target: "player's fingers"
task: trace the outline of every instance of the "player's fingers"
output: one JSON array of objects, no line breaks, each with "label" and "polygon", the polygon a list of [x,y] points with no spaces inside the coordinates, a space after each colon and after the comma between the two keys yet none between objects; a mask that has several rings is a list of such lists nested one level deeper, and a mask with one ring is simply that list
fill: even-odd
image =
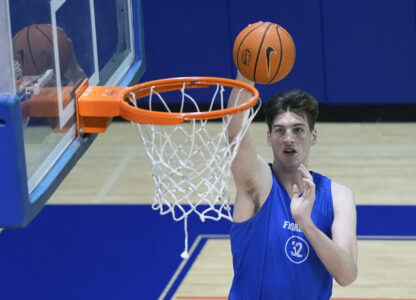
[{"label": "player's fingers", "polygon": [[293,198],[298,198],[299,196],[299,188],[297,184],[294,184],[292,187]]},{"label": "player's fingers", "polygon": [[311,174],[306,167],[302,164],[299,167],[299,171],[301,172],[302,176],[308,178],[312,179],[312,175]]},{"label": "player's fingers", "polygon": [[314,192],[315,190],[315,185],[312,179],[306,178],[304,178],[302,179],[305,184],[306,184],[307,190],[312,191]]}]

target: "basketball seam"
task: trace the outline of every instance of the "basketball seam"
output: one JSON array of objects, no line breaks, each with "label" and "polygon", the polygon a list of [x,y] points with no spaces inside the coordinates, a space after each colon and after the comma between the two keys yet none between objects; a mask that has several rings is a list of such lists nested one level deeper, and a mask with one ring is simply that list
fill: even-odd
[{"label": "basketball seam", "polygon": [[272,25],[272,23],[271,22],[267,28],[266,27],[265,33],[264,33],[258,49],[257,54],[257,55],[253,72],[253,81],[256,82],[256,72],[258,61],[260,55],[260,51],[264,42],[265,36],[266,36],[269,29]]},{"label": "basketball seam", "polygon": [[239,60],[239,55],[241,46],[246,38],[254,31],[258,28],[267,23],[262,22],[264,23],[262,23],[254,28],[246,34],[247,35],[243,37],[240,43],[238,48],[236,57],[237,63],[237,68],[239,68],[240,58]]},{"label": "basketball seam", "polygon": [[[40,28],[39,28],[36,24],[35,27],[49,42],[50,43],[53,56],[54,56],[54,51],[53,42],[45,32]],[[53,34],[52,30],[53,30],[51,26],[50,28],[50,32],[52,36]],[[59,46],[59,41],[58,43]],[[59,40],[59,36],[58,39]],[[59,52],[59,49],[58,50]]]},{"label": "basketball seam", "polygon": [[[44,35],[44,36],[50,43],[53,48],[53,42],[48,36],[45,32],[36,25],[35,24],[35,28],[38,29],[39,32],[43,35]],[[51,35],[52,33],[52,27],[51,29]]]},{"label": "basketball seam", "polygon": [[275,79],[278,74],[280,70],[281,65],[283,56],[283,48],[280,34],[279,33],[279,27],[280,26],[276,25],[276,32],[279,38],[280,47],[281,51],[279,52],[281,52],[280,57],[279,64],[275,74],[273,77],[268,83],[270,83]]},{"label": "basketball seam", "polygon": [[33,64],[35,68],[37,73],[40,74],[40,72],[37,65],[33,55],[32,50],[30,38],[30,33],[29,35],[30,29],[33,27],[29,27],[27,30],[26,35],[27,44],[29,52],[29,54],[31,58]]}]

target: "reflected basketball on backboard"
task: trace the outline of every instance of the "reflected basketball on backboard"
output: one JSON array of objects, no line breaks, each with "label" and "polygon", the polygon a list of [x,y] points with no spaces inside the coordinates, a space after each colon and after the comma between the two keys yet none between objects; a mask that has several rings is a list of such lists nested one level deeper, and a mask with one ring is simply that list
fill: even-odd
[{"label": "reflected basketball on backboard", "polygon": [[141,12],[140,1],[122,0],[118,1],[44,0],[34,2],[21,0],[5,1],[0,34],[0,41],[4,41],[0,56],[9,69],[0,76],[0,81],[10,83],[10,87],[0,100],[0,139],[6,142],[0,151],[0,164],[6,168],[0,177],[0,190],[4,196],[0,200],[0,227],[13,226],[25,226],[37,214],[65,176],[94,139],[95,135],[77,137],[76,115],[74,92],[79,83],[87,77],[92,84],[119,85],[127,85],[138,80],[144,71],[142,54],[143,42],[141,35]]}]

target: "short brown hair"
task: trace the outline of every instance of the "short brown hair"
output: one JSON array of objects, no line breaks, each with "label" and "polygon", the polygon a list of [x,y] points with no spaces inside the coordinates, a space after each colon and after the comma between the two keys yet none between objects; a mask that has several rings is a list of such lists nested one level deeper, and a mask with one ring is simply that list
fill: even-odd
[{"label": "short brown hair", "polygon": [[311,131],[314,129],[314,126],[318,116],[319,111],[318,108],[318,103],[316,99],[305,91],[295,89],[288,92],[283,93],[279,93],[273,96],[267,101],[263,107],[266,122],[270,132],[272,129],[273,122],[276,116],[282,113],[289,111],[297,114],[304,118],[308,124]]}]

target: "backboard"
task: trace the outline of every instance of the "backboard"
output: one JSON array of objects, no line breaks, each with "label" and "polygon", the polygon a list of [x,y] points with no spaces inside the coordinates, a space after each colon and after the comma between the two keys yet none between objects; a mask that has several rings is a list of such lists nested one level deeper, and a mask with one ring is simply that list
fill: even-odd
[{"label": "backboard", "polygon": [[144,60],[141,6],[139,0],[40,0],[36,1],[16,0],[0,0],[0,39],[1,45],[0,66],[2,70],[0,74],[0,164],[0,227],[24,227],[36,216],[67,174],[94,140],[96,135],[86,135],[82,138],[77,136],[74,92],[79,83],[87,77],[91,85],[124,86],[136,83],[144,71]]}]

